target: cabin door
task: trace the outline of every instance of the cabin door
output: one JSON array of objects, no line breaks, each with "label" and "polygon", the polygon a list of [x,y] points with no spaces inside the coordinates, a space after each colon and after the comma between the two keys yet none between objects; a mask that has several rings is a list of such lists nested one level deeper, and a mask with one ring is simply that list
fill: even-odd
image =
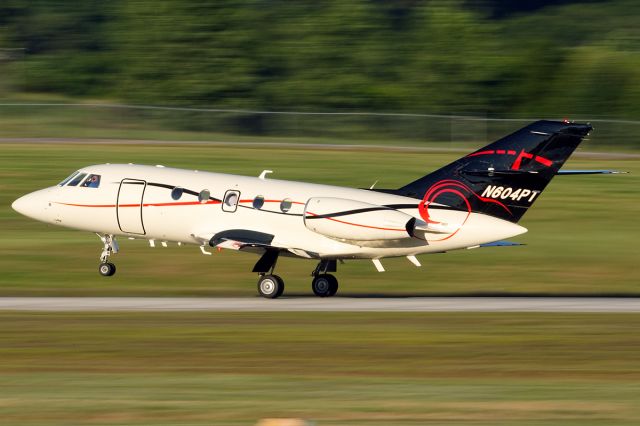
[{"label": "cabin door", "polygon": [[121,230],[126,233],[144,235],[145,231],[142,218],[142,210],[144,193],[146,188],[146,181],[134,179],[122,179],[117,198],[117,206],[116,210],[118,223]]}]

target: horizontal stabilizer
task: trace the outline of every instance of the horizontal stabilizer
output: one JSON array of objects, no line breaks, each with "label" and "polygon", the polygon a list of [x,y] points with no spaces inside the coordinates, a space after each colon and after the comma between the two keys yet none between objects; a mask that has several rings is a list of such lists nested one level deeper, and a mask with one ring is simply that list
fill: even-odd
[{"label": "horizontal stabilizer", "polygon": [[625,171],[609,170],[560,170],[555,174],[560,175],[578,175],[599,174],[625,174],[630,173]]}]

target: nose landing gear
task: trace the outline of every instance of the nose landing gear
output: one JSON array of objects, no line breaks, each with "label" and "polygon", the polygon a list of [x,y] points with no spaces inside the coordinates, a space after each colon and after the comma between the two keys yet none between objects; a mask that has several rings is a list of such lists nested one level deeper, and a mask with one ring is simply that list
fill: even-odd
[{"label": "nose landing gear", "polygon": [[115,264],[108,262],[104,262],[106,263],[101,263],[99,266],[99,273],[103,276],[111,276],[115,274],[116,270],[116,268]]},{"label": "nose landing gear", "polygon": [[111,234],[105,234],[103,235],[97,234],[103,243],[104,247],[100,257],[99,273],[105,277],[114,275],[116,271],[116,266],[112,263],[108,261],[111,254],[117,253],[119,248],[114,236]]}]

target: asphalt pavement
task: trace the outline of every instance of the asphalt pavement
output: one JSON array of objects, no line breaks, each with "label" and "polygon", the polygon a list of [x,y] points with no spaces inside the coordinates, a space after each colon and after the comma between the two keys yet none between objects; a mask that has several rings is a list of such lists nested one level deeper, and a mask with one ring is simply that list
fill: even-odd
[{"label": "asphalt pavement", "polygon": [[528,312],[573,313],[587,312],[594,313],[640,313],[640,298],[556,297],[378,297],[374,298],[344,297],[323,298],[311,297],[283,297],[279,299],[270,300],[257,297],[239,298],[103,297],[2,297],[0,301],[0,311],[9,311],[58,312],[63,311],[94,312],[121,311],[151,312],[190,311],[233,312]]}]

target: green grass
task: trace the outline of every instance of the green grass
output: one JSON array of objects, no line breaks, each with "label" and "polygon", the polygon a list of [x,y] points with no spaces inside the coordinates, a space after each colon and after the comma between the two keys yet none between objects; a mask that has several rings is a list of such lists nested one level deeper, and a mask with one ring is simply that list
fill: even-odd
[{"label": "green grass", "polygon": [[640,422],[640,343],[637,332],[640,322],[638,315],[480,314],[184,313],[42,314],[0,313],[0,417],[6,425],[251,425],[263,417],[298,417],[316,420],[318,425],[603,425],[632,425]]},{"label": "green grass", "polygon": [[[203,256],[195,246],[149,248],[146,242],[121,240],[121,252],[112,258],[118,266],[117,275],[107,280],[96,273],[101,248],[98,238],[93,234],[42,224],[21,216],[10,208],[11,202],[22,194],[54,184],[79,167],[102,162],[136,162],[253,175],[257,175],[264,169],[275,170],[274,177],[365,188],[380,178],[378,187],[397,187],[456,158],[460,154],[446,153],[421,154],[366,151],[357,152],[193,146],[61,145],[1,144],[0,152],[0,295],[255,295],[255,275],[249,272],[257,256],[229,251]],[[424,268],[417,269],[405,259],[384,260],[387,273],[377,273],[369,261],[350,261],[340,267],[341,294],[422,294],[517,293],[640,294],[640,249],[637,242],[640,235],[640,163],[636,160],[572,160],[568,168],[612,168],[632,171],[629,175],[607,176],[569,176],[556,178],[521,222],[530,232],[515,239],[528,245],[520,247],[476,249],[420,257]],[[309,294],[309,274],[316,264],[310,261],[285,258],[278,266],[278,273],[286,278],[288,294]]]}]

